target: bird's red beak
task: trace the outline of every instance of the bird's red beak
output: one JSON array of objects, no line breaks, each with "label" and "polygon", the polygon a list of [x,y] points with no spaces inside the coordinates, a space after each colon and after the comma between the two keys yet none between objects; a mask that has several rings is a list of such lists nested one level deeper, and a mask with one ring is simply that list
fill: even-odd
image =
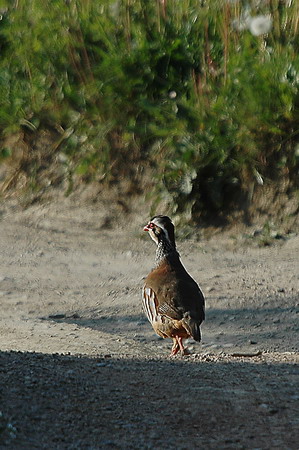
[{"label": "bird's red beak", "polygon": [[153,227],[153,225],[150,221],[143,229],[143,231],[150,231]]}]

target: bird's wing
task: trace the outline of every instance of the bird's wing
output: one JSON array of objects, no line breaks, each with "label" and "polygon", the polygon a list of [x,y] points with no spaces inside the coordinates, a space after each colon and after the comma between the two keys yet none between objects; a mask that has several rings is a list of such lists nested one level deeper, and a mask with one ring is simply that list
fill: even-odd
[{"label": "bird's wing", "polygon": [[143,307],[148,320],[152,323],[157,320],[159,315],[164,315],[172,319],[178,320],[182,319],[182,312],[173,305],[165,301],[163,303],[159,303],[156,295],[153,289],[149,287],[144,286],[143,291],[142,300],[143,298]]},{"label": "bird's wing", "polygon": [[201,322],[205,319],[205,301],[204,296],[201,290],[196,282],[189,276],[189,277],[179,281],[177,289],[177,293],[178,295],[176,300],[177,308],[181,307],[186,312],[190,312],[194,320]]},{"label": "bird's wing", "polygon": [[158,308],[158,312],[172,319],[178,320],[182,319],[182,312],[178,309],[174,305],[167,302],[163,302],[165,303],[160,304]]}]

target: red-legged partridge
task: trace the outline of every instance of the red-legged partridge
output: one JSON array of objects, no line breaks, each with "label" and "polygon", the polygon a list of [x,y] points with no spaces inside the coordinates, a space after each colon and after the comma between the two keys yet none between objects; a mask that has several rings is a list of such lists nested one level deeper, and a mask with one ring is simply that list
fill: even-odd
[{"label": "red-legged partridge", "polygon": [[150,272],[145,281],[143,289],[143,304],[145,312],[153,328],[158,335],[164,338],[172,338],[173,343],[171,355],[175,355],[180,350],[182,355],[188,354],[183,344],[183,339],[192,337],[196,341],[201,341],[200,325],[205,318],[204,297],[202,292],[197,284],[194,280],[187,272],[180,260],[180,256],[176,249],[174,230],[174,225],[168,216],[158,215],[151,219],[149,223],[144,227],[144,231],[148,231],[150,236],[157,245],[156,254],[156,261],[155,268]]}]

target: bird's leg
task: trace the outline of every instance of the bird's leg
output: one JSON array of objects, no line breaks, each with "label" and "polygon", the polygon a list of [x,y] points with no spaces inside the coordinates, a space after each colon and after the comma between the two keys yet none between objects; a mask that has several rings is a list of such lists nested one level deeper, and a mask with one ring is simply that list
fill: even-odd
[{"label": "bird's leg", "polygon": [[185,355],[189,355],[190,353],[188,349],[184,347],[183,342],[183,338],[178,336],[174,336],[176,337],[173,337],[173,344],[171,354],[170,356],[173,356],[177,354],[179,350],[181,351],[181,355],[183,356]]},{"label": "bird's leg", "polygon": [[183,338],[179,336],[176,336],[177,343],[181,351],[181,355],[183,356],[185,355],[189,355],[190,353],[188,349],[184,347],[183,342]]},{"label": "bird's leg", "polygon": [[176,336],[177,343],[181,351],[181,354],[184,355],[185,353],[185,349],[182,341],[182,337]]},{"label": "bird's leg", "polygon": [[173,356],[177,354],[179,350],[179,348],[180,348],[176,337],[173,337],[173,344],[170,356]]}]

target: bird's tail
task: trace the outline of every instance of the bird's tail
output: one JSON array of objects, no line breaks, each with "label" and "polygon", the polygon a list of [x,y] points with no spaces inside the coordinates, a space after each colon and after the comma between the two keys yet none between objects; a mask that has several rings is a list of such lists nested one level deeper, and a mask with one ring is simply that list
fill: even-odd
[{"label": "bird's tail", "polygon": [[185,316],[182,321],[183,321],[185,328],[188,332],[192,336],[194,340],[200,342],[201,340],[200,323],[197,321],[191,318],[189,314],[186,318]]}]

